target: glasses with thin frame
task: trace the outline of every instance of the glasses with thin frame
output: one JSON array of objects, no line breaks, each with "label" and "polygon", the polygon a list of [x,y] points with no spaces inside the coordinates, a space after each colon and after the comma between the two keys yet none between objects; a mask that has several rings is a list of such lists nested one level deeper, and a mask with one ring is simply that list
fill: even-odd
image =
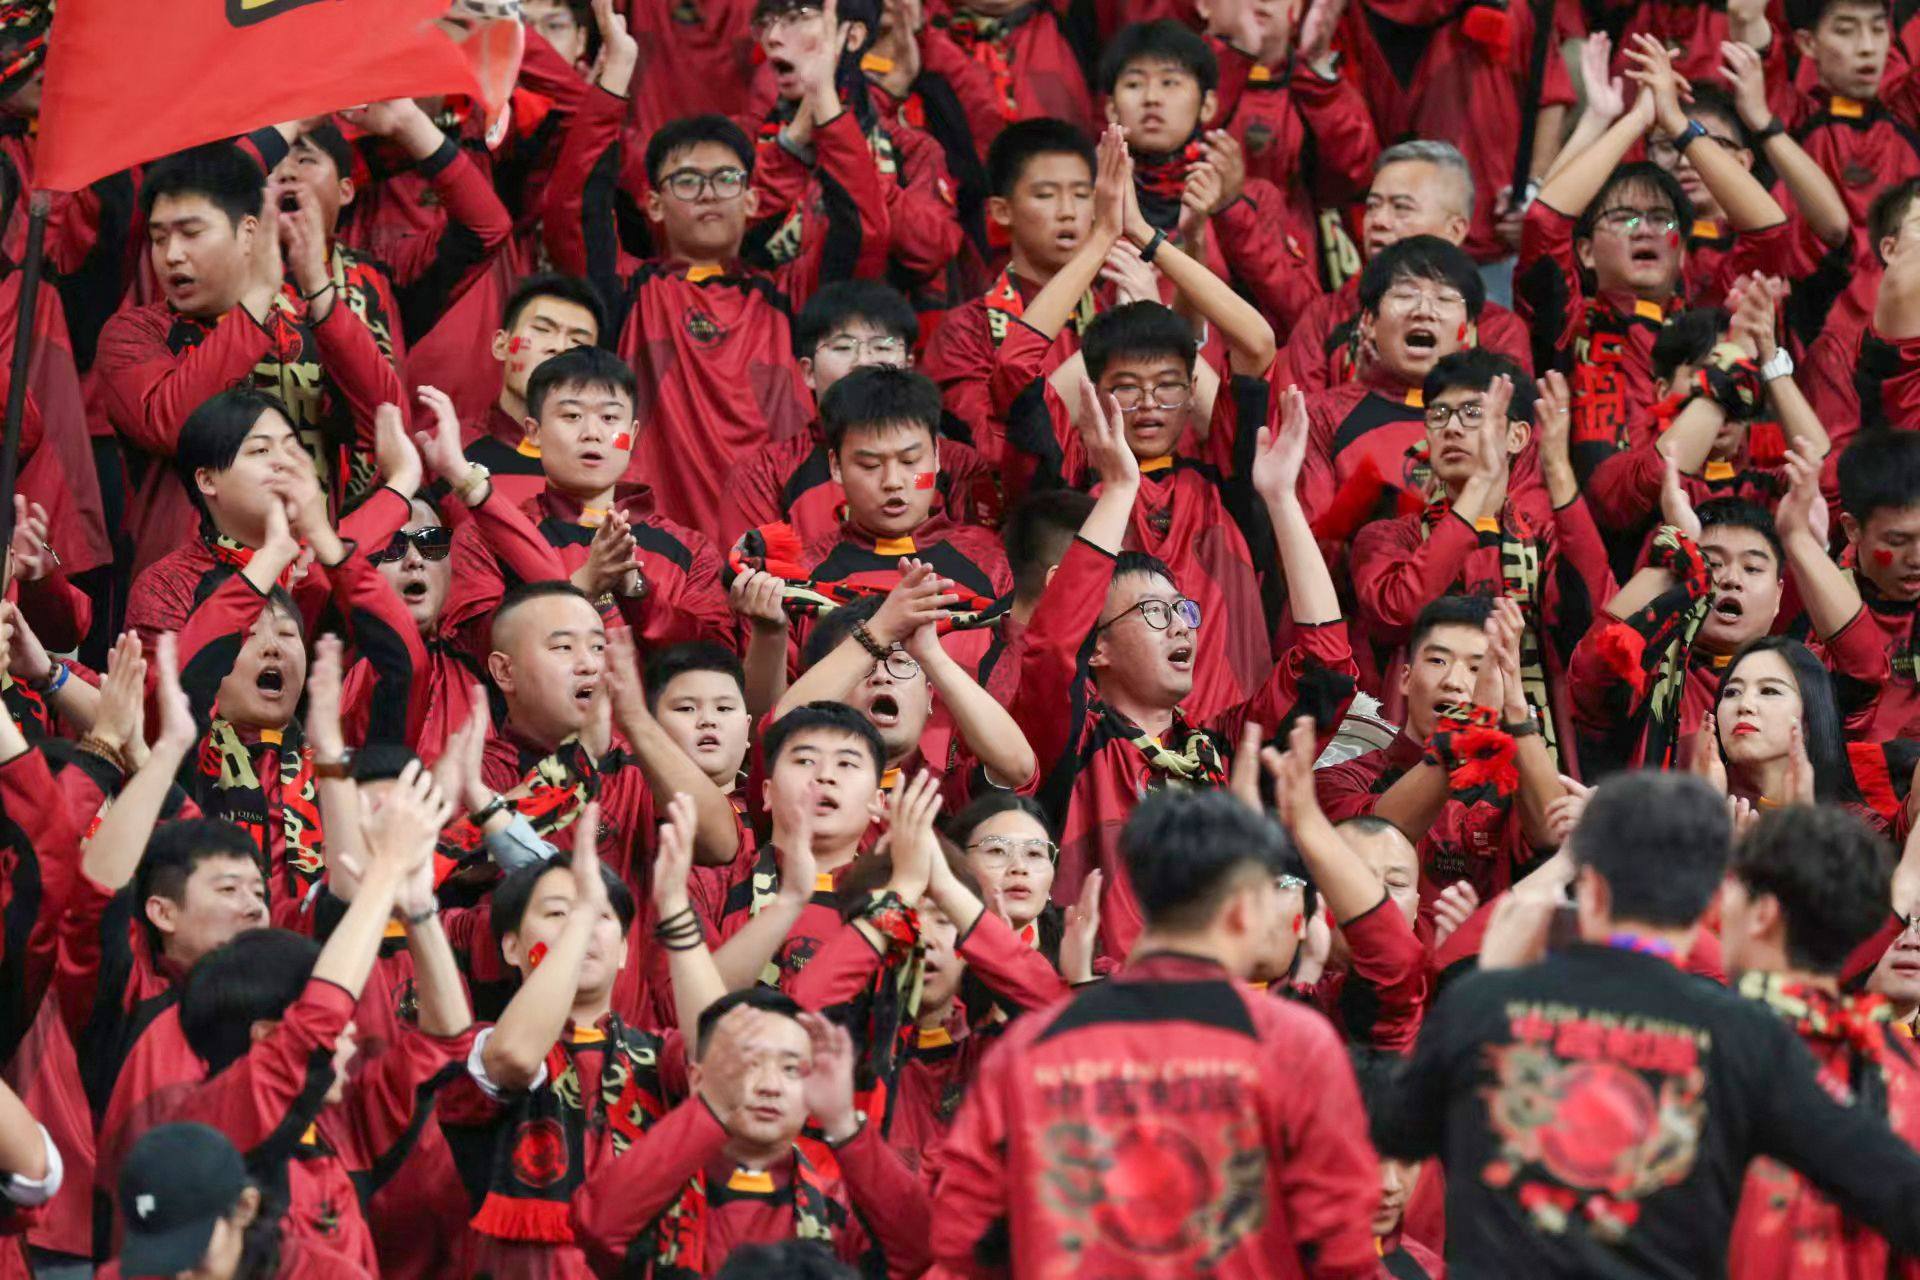
[{"label": "glasses with thin frame", "polygon": [[745,190],[748,176],[744,169],[732,166],[708,172],[687,168],[677,170],[662,179],[661,186],[677,199],[690,203],[701,199],[709,189],[717,200],[731,200],[739,197]]},{"label": "glasses with thin frame", "polygon": [[1145,624],[1155,631],[1164,631],[1169,628],[1174,617],[1178,617],[1190,630],[1198,630],[1201,624],[1202,612],[1199,603],[1187,597],[1178,597],[1171,602],[1153,598],[1140,601],[1111,619],[1102,629],[1113,626],[1131,613],[1138,611]]}]

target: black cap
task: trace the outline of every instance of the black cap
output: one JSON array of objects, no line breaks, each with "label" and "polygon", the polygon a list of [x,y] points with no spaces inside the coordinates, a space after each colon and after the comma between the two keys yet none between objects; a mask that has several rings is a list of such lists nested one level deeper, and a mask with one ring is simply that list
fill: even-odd
[{"label": "black cap", "polygon": [[120,1258],[121,1274],[126,1277],[170,1277],[200,1266],[218,1220],[230,1213],[250,1182],[244,1163],[232,1143],[219,1131],[203,1124],[179,1123],[157,1127],[141,1137],[123,1163],[119,1184],[120,1209],[125,1226],[124,1245]]}]

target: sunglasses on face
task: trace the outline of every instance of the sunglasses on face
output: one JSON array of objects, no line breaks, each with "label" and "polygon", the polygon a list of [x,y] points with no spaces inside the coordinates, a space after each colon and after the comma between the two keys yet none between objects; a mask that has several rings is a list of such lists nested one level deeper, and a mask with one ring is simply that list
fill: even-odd
[{"label": "sunglasses on face", "polygon": [[435,561],[444,559],[450,554],[452,530],[444,526],[435,526],[410,532],[400,531],[395,533],[386,547],[377,553],[369,553],[369,560],[376,565],[404,560],[410,544],[424,560]]}]

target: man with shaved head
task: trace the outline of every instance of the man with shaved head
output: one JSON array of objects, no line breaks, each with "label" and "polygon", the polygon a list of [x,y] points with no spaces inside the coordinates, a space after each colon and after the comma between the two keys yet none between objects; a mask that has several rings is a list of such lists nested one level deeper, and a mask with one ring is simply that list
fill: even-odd
[{"label": "man with shaved head", "polygon": [[[1366,202],[1362,249],[1368,261],[1389,246],[1412,236],[1429,235],[1461,246],[1471,227],[1476,194],[1471,172],[1461,152],[1449,142],[1415,139],[1386,148],[1378,157]],[[1366,372],[1364,344],[1356,341],[1359,277],[1357,272],[1340,289],[1316,299],[1300,316],[1283,355],[1287,380],[1305,391],[1316,391],[1361,377]],[[1471,345],[1484,346],[1531,369],[1528,330],[1509,309],[1489,301],[1481,311]]]}]

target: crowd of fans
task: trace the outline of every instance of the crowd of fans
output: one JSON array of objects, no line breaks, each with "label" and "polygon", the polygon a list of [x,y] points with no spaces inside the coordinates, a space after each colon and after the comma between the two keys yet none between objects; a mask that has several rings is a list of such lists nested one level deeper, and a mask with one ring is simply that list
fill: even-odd
[{"label": "crowd of fans", "polygon": [[[53,201],[34,315],[19,306],[49,0],[0,2],[0,340],[35,326],[0,632],[0,1277],[965,1277],[1920,1277],[1920,34],[1901,0],[517,0],[527,48],[502,128],[463,98],[380,101],[164,156]],[[503,6],[460,0],[443,21],[453,37]]]}]

